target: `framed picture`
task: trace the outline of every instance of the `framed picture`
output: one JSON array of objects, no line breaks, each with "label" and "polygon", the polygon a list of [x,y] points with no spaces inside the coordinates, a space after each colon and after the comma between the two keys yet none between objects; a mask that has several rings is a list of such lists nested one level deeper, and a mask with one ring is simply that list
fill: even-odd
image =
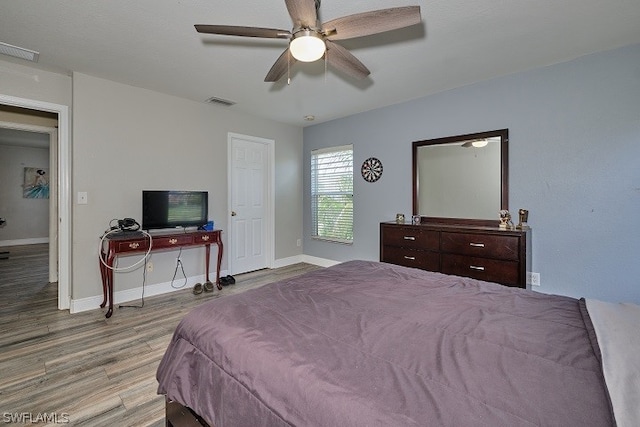
[{"label": "framed picture", "polygon": [[43,168],[25,167],[24,170],[23,198],[28,198],[49,199],[49,172],[48,168]]}]

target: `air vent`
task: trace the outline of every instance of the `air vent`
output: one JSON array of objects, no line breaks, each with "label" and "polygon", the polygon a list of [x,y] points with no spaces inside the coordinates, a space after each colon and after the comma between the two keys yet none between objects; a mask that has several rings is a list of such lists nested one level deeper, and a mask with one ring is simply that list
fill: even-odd
[{"label": "air vent", "polygon": [[216,97],[211,97],[205,101],[206,103],[217,104],[222,105],[228,107],[236,104],[236,102]]},{"label": "air vent", "polygon": [[0,54],[11,56],[22,59],[34,62],[37,62],[39,57],[39,52],[34,51],[4,43],[0,42]]}]

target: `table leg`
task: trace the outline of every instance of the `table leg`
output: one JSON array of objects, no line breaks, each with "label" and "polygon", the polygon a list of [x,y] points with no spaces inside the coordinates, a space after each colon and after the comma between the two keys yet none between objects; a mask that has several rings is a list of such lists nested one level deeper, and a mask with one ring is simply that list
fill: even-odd
[{"label": "table leg", "polygon": [[106,275],[108,270],[104,264],[106,261],[106,257],[104,251],[101,251],[100,256],[99,264],[102,282],[103,294],[103,302],[100,304],[100,308],[104,308],[107,303],[107,279]]},{"label": "table leg", "polygon": [[216,243],[218,247],[217,268],[216,275],[216,283],[219,290],[221,290],[222,286],[220,282],[220,275],[221,263],[223,251],[223,246],[222,242],[220,238],[218,238],[216,242]]},{"label": "table leg", "polygon": [[[109,307],[107,312],[105,316],[106,318],[110,318],[113,313],[113,268],[107,268],[107,281],[108,301]],[[115,256],[114,254],[110,252],[107,258],[107,264],[109,267],[113,267]]]},{"label": "table leg", "polygon": [[205,244],[205,284],[210,287],[211,290],[213,290],[213,285],[210,281],[210,244],[206,243],[208,244]]}]

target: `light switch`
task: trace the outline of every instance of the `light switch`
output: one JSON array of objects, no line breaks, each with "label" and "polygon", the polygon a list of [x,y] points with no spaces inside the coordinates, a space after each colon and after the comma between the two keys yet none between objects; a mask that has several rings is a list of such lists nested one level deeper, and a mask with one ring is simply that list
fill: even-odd
[{"label": "light switch", "polygon": [[77,204],[88,204],[88,197],[87,192],[78,192],[77,195]]}]

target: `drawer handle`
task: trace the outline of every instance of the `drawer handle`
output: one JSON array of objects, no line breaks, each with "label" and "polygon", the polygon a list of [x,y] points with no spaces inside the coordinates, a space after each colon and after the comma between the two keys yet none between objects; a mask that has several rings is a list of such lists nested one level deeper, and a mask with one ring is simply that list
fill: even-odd
[{"label": "drawer handle", "polygon": [[169,241],[170,244],[175,244],[179,241],[177,239],[173,238],[172,237]]},{"label": "drawer handle", "polygon": [[483,243],[470,243],[469,245],[473,247],[477,247],[484,248],[485,246],[485,244]]},{"label": "drawer handle", "polygon": [[413,256],[404,256],[404,259],[411,260],[415,260],[415,257]]},{"label": "drawer handle", "polygon": [[480,266],[476,266],[472,265],[468,268],[479,271],[484,271],[485,269],[485,267]]},{"label": "drawer handle", "polygon": [[137,249],[140,245],[139,243],[135,242],[129,244],[129,248],[133,249]]},{"label": "drawer handle", "polygon": [[414,241],[417,239],[413,236],[404,236],[404,240],[410,240]]},{"label": "drawer handle", "polygon": [[203,236],[202,235],[202,240],[204,241],[208,241],[210,237],[207,235]]}]

